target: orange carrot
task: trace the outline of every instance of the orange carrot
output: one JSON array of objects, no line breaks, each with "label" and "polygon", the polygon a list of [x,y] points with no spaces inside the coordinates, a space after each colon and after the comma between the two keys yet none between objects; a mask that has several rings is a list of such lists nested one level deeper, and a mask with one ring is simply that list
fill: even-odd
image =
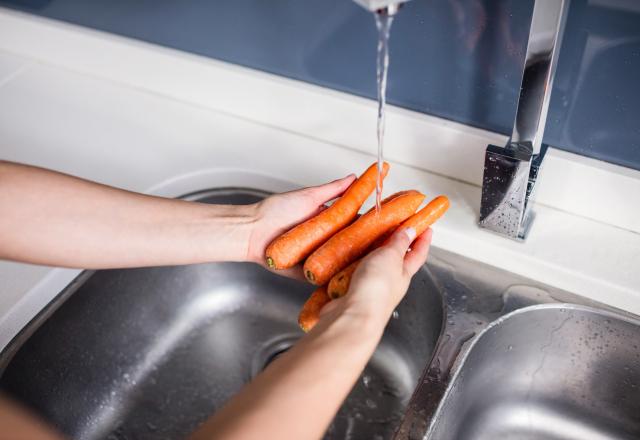
[{"label": "orange carrot", "polygon": [[330,299],[327,294],[326,285],[318,288],[312,293],[303,306],[299,314],[298,321],[299,325],[303,331],[308,332],[315,326],[319,319],[320,312],[323,306],[330,302]]},{"label": "orange carrot", "polygon": [[[296,226],[273,241],[267,248],[265,254],[267,264],[270,268],[279,269],[289,268],[299,263],[333,235],[353,221],[362,205],[376,187],[377,175],[377,164],[373,164],[347,189],[343,195],[328,208],[312,218]],[[383,166],[383,179],[387,174],[390,166],[385,162]]]},{"label": "orange carrot", "polygon": [[[380,204],[381,206],[396,198],[405,194],[410,193],[415,190],[403,190],[405,191],[400,191],[392,194],[381,200]],[[369,213],[374,211],[376,208],[375,203],[374,206],[373,206],[363,214],[361,215],[369,214]]]},{"label": "orange carrot", "polygon": [[[441,195],[432,200],[429,204],[401,224],[398,229],[413,227],[416,231],[416,236],[421,234],[446,212],[450,205],[448,198]],[[336,299],[345,295],[349,288],[352,276],[359,264],[361,260],[357,260],[342,270],[332,277],[328,284],[328,294],[331,299]],[[388,240],[388,236],[387,239],[372,247],[378,247],[384,244]]]},{"label": "orange carrot", "polygon": [[352,276],[355,271],[359,265],[361,260],[356,260],[345,268],[333,276],[327,285],[328,295],[332,300],[339,298],[345,295],[349,288]]},{"label": "orange carrot", "polygon": [[424,195],[417,191],[408,191],[391,199],[382,205],[379,212],[371,211],[363,215],[353,223],[336,234],[309,256],[304,265],[304,272],[307,280],[316,285],[322,285],[328,282],[332,276],[362,255],[378,237],[393,229],[413,214],[424,199]]},{"label": "orange carrot", "polygon": [[443,215],[448,209],[450,205],[449,199],[443,195],[439,195],[432,200],[422,209],[405,221],[400,227],[403,228],[414,228],[416,232],[416,236],[421,234],[424,232]]}]

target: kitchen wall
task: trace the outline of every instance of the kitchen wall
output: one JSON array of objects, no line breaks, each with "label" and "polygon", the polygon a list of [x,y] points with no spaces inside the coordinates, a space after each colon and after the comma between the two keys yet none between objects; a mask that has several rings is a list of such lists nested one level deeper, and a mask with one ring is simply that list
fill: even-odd
[{"label": "kitchen wall", "polygon": [[[376,31],[372,16],[348,0],[0,0],[1,5],[211,57],[368,97],[375,97],[375,65]],[[393,104],[506,134],[510,132],[514,116],[533,0],[413,0],[405,5],[396,18],[391,34],[391,58],[388,99]],[[640,0],[573,0],[570,11],[549,113],[544,142],[563,149],[640,170]]]}]

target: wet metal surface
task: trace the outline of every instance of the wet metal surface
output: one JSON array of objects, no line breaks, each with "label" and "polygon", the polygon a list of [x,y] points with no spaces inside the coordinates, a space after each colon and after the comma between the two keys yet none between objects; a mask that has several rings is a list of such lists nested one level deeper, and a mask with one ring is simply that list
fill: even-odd
[{"label": "wet metal surface", "polygon": [[640,322],[590,308],[561,304],[538,306],[522,309],[496,322],[480,336],[457,372],[437,413],[428,439],[459,440],[476,439],[569,439],[592,440],[640,439]]},{"label": "wet metal surface", "polygon": [[[428,263],[413,280],[410,290],[390,321],[380,345],[326,434],[328,439],[564,439],[626,439],[640,436],[640,322],[634,317],[498,269],[434,248]],[[86,272],[53,302],[49,310],[27,327],[0,356],[0,389],[22,402],[74,439],[180,439],[189,433],[302,335],[296,324],[297,314],[312,287],[277,276],[252,264],[220,263],[187,266]],[[219,190],[196,195],[211,203],[249,203],[259,199],[264,193],[245,190]]]},{"label": "wet metal surface", "polygon": [[576,296],[455,255],[438,252],[431,257],[427,267],[443,295],[446,307],[445,326],[433,356],[410,402],[396,439],[479,439],[514,439],[575,440],[640,438],[640,321],[637,317]]},{"label": "wet metal surface", "polygon": [[[297,325],[298,311],[312,290],[312,286],[275,275],[254,264],[223,263],[170,267],[99,271],[89,277],[20,348],[0,378],[1,389],[29,406],[72,439],[168,439],[184,437],[216,410],[278,355],[290,347],[302,334]],[[398,425],[423,369],[430,357],[441,329],[443,310],[439,294],[427,271],[423,270],[415,278],[409,293],[392,318],[377,350],[328,431],[327,438],[390,438]],[[208,195],[205,201],[213,203],[248,203],[258,200],[260,193],[219,191]],[[10,356],[11,346],[4,355]]]}]

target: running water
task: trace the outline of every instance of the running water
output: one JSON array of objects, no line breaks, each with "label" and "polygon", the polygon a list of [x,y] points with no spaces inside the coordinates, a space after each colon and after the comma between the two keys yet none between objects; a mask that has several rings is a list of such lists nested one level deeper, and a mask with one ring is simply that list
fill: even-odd
[{"label": "running water", "polygon": [[377,132],[378,150],[377,163],[378,171],[376,189],[376,211],[379,213],[382,194],[383,179],[382,178],[383,156],[383,150],[385,127],[385,117],[386,95],[387,79],[389,60],[389,49],[388,45],[389,41],[390,30],[393,20],[393,16],[384,11],[380,11],[374,14],[378,31],[377,62],[377,94],[378,102],[377,125]]}]

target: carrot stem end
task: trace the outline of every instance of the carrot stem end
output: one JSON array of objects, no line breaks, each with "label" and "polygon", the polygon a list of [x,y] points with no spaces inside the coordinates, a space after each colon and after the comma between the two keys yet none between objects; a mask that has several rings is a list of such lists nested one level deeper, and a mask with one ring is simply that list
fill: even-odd
[{"label": "carrot stem end", "polygon": [[271,257],[267,257],[266,260],[266,262],[269,268],[274,269],[275,267],[275,263]]}]

